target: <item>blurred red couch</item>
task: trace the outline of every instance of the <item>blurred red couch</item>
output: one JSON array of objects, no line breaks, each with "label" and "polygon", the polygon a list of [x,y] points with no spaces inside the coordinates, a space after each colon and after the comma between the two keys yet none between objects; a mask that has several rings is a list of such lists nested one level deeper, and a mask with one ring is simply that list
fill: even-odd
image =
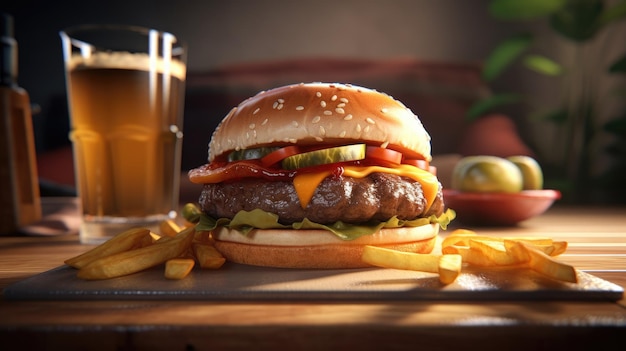
[{"label": "blurred red couch", "polygon": [[[422,61],[410,58],[372,60],[333,58],[310,58],[234,64],[216,68],[205,72],[188,72],[186,91],[182,171],[201,165],[206,162],[208,142],[214,129],[229,110],[240,102],[260,91],[283,85],[304,82],[334,82],[349,83],[375,89],[389,94],[401,101],[419,117],[432,138],[432,148],[435,159],[450,160],[449,155],[489,154],[503,156],[524,154],[532,156],[532,150],[520,139],[515,125],[509,117],[499,114],[484,116],[473,122],[469,122],[466,117],[467,109],[476,101],[489,95],[489,89],[480,76],[480,65],[473,63],[451,63]],[[65,149],[39,155],[39,177],[61,184],[73,185],[74,180],[71,165],[71,151]]]}]

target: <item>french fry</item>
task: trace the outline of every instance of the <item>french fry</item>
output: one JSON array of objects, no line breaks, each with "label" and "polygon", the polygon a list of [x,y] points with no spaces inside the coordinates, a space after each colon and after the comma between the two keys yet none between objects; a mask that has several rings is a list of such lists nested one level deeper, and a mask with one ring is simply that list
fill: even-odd
[{"label": "french fry", "polygon": [[101,279],[105,279],[122,276],[138,272],[143,270],[163,263],[170,259],[178,257],[187,250],[190,246],[194,236],[194,231],[193,227],[180,232],[176,237],[163,237],[152,245],[128,251],[118,253],[95,260],[79,270],[77,276],[82,279],[92,280]]},{"label": "french fry", "polygon": [[122,252],[130,250],[134,248],[144,246],[149,239],[150,241],[150,230],[143,228],[133,228],[118,234],[107,241],[80,255],[66,260],[65,264],[75,268],[80,269],[86,266],[92,262],[102,258]]},{"label": "french fry", "polygon": [[512,240],[505,240],[504,243],[507,251],[510,255],[514,257],[516,261],[526,264],[530,259],[528,252],[524,248],[520,242]]},{"label": "french fry", "polygon": [[194,242],[209,243],[211,240],[209,233],[210,232],[204,231],[196,231],[194,239]]},{"label": "french fry", "polygon": [[455,229],[449,234],[454,235],[477,235],[477,234],[474,230],[463,228],[459,228]]},{"label": "french fry", "polygon": [[162,238],[162,236],[153,232],[150,232],[151,242],[151,244],[157,241]]},{"label": "french fry", "polygon": [[367,263],[376,266],[386,268],[421,271],[425,272],[438,273],[439,271],[439,256],[430,254],[421,254],[405,252],[367,245],[364,248],[362,255],[362,260]]},{"label": "french fry", "polygon": [[169,218],[168,220],[161,221],[159,225],[160,234],[163,236],[167,236],[172,237],[176,236],[182,229],[179,225]]},{"label": "french fry", "polygon": [[444,248],[453,245],[458,245],[469,246],[469,239],[479,237],[475,232],[467,230],[456,229],[449,235],[443,240],[441,246]]},{"label": "french fry", "polygon": [[165,266],[164,274],[165,278],[170,279],[176,280],[185,278],[192,270],[195,264],[194,260],[190,258],[174,258],[166,261]]},{"label": "french fry", "polygon": [[199,243],[195,242],[192,244],[193,252],[201,268],[208,269],[218,269],[225,263],[226,259],[213,245],[204,243]]},{"label": "french fry", "polygon": [[495,241],[469,240],[469,247],[477,250],[486,257],[488,261],[492,262],[492,266],[507,266],[516,264],[521,263],[511,255],[507,252],[503,242]]},{"label": "french fry", "polygon": [[474,234],[470,232],[466,233],[462,233],[452,234],[445,238],[442,242],[442,247],[453,245],[458,245],[469,246],[469,241],[472,240],[477,241],[498,242],[502,242],[505,240],[509,240],[526,242],[531,243],[537,245],[552,245],[553,241],[551,238],[545,237],[503,237],[480,235]]},{"label": "french fry", "polygon": [[462,259],[461,255],[455,254],[446,254],[440,256],[438,266],[439,279],[441,283],[446,285],[454,282],[460,274],[462,267]]},{"label": "french fry", "polygon": [[495,263],[482,253],[479,249],[467,246],[454,245],[450,245],[442,249],[443,254],[457,254],[462,257],[462,261],[473,265],[485,267],[495,266]]},{"label": "french fry", "polygon": [[568,242],[564,241],[554,241],[553,244],[554,250],[548,255],[553,256],[558,256],[562,254],[566,251],[568,246]]},{"label": "french fry", "polygon": [[[554,243],[550,245],[538,245],[522,241],[515,240],[505,239],[503,243],[505,247],[506,250],[510,252],[512,247],[518,243],[522,242],[548,255],[552,256],[556,256],[554,253],[556,249],[556,247]],[[525,259],[528,260],[528,258]]]},{"label": "french fry", "polygon": [[457,254],[444,255],[428,254],[422,254],[409,252],[405,252],[373,246],[365,246],[362,256],[362,260],[367,263],[376,266],[386,268],[408,270],[419,271],[433,273],[438,273],[440,282],[444,284],[450,284],[457,278],[460,273],[462,264],[462,257]]},{"label": "french fry", "polygon": [[532,246],[522,242],[518,242],[512,248],[512,250],[525,250],[525,251],[529,258],[528,262],[528,266],[535,271],[556,280],[559,280],[574,283],[578,282],[575,268],[572,266],[558,261]]}]

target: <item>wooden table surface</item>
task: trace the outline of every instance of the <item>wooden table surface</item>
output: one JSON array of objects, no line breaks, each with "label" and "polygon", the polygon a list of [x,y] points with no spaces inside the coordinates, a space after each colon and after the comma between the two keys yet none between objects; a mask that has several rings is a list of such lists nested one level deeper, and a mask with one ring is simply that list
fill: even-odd
[{"label": "wooden table surface", "polygon": [[[430,349],[501,349],[505,350],[578,349],[623,349],[626,344],[626,300],[614,301],[437,301],[357,302],[351,303],[332,301],[302,302],[225,302],[195,300],[177,301],[168,300],[62,301],[19,301],[2,298],[0,302],[0,350],[39,350],[53,349],[72,350],[217,350],[258,349],[285,350],[296,349],[313,350],[342,349],[359,350]],[[568,250],[560,259],[582,270],[626,288],[626,208],[588,208],[555,206],[543,215],[525,222],[515,228],[475,228],[479,233],[505,235],[543,235],[570,242]],[[75,235],[50,237],[0,237],[0,289],[36,274],[62,265],[64,260],[86,250]]]}]

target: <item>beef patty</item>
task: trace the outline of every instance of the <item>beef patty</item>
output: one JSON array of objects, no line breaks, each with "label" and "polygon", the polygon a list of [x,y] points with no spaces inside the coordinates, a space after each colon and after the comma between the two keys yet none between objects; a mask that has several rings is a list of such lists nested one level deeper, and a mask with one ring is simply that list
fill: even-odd
[{"label": "beef patty", "polygon": [[385,221],[394,216],[404,220],[428,216],[432,214],[439,215],[444,211],[443,197],[440,184],[436,199],[430,209],[425,213],[425,202],[421,184],[413,179],[384,173],[373,173],[363,178],[355,178],[339,176],[327,177],[320,183],[306,208],[302,208],[292,182],[288,181],[271,182],[251,178],[233,182],[204,185],[199,200],[203,212],[215,218],[231,218],[241,210],[250,211],[256,208],[279,215],[279,223],[288,224],[300,221],[306,218],[316,223],[329,224],[338,221],[353,223],[362,223],[370,221]]}]

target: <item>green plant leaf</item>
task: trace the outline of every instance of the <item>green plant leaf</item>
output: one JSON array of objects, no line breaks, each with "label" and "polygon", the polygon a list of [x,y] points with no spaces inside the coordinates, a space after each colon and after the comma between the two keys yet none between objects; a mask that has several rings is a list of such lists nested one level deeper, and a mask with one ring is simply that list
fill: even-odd
[{"label": "green plant leaf", "polygon": [[626,73],[626,55],[625,55],[619,59],[612,64],[609,68],[609,72],[612,73]]},{"label": "green plant leaf", "polygon": [[603,127],[604,130],[613,134],[619,137],[626,137],[626,113],[623,117],[616,118],[605,123]]},{"label": "green plant leaf", "polygon": [[611,91],[611,95],[618,97],[622,97],[626,98],[626,87],[620,87],[616,88]]},{"label": "green plant leaf", "polygon": [[501,94],[497,94],[490,97],[477,102],[468,110],[467,115],[468,120],[472,121],[477,119],[488,112],[500,106],[517,103],[523,100],[523,96],[521,94],[509,93],[505,93]]},{"label": "green plant leaf", "polygon": [[608,24],[611,22],[626,18],[626,0],[622,0],[617,4],[603,11],[599,18],[599,26],[603,26]]},{"label": "green plant leaf", "polygon": [[524,58],[523,62],[525,66],[532,70],[544,75],[549,76],[558,76],[562,74],[564,70],[562,66],[558,63],[551,59],[545,56],[541,55],[529,55]]},{"label": "green plant leaf", "polygon": [[562,8],[565,4],[567,0],[492,0],[489,6],[490,13],[496,18],[502,20],[527,20],[540,18],[549,15]]},{"label": "green plant leaf", "polygon": [[597,32],[600,27],[599,24],[604,8],[604,2],[601,0],[569,0],[564,7],[550,16],[550,25],[556,32],[567,38],[577,42],[583,42],[592,38]]},{"label": "green plant leaf", "polygon": [[547,112],[535,113],[531,116],[532,121],[533,120],[545,121],[560,124],[561,124],[567,121],[569,115],[567,110],[560,108],[561,109],[552,110]]},{"label": "green plant leaf", "polygon": [[531,34],[525,33],[516,35],[507,39],[496,47],[493,50],[488,57],[483,68],[482,77],[487,81],[492,81],[496,78],[508,67],[531,45],[533,38]]}]

